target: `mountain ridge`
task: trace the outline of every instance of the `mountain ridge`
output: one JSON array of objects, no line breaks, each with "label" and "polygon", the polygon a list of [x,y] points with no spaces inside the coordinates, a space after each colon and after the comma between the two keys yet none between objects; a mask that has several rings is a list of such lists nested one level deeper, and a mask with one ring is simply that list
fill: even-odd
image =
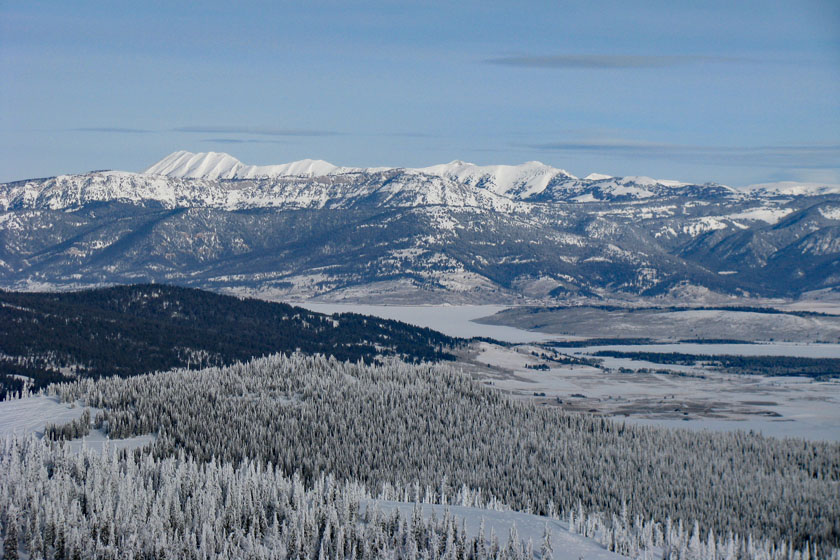
[{"label": "mountain ridge", "polygon": [[[321,160],[304,160],[279,165],[247,166],[228,154],[211,152],[198,154],[182,151],[169,155],[140,173],[120,171],[102,171],[0,184],[0,209],[69,209],[90,203],[116,200],[134,203],[151,200],[167,207],[216,207],[230,210],[263,207],[308,208],[347,207],[361,202],[395,206],[446,205],[461,207],[473,206],[502,211],[522,210],[521,203],[592,202],[649,198],[683,188],[699,188],[685,183],[640,177],[580,179],[565,171],[535,161],[513,166],[507,165],[480,166],[460,161],[423,168],[360,168],[338,167]],[[727,187],[713,186],[734,196],[739,192]]]},{"label": "mountain ridge", "polygon": [[[472,184],[481,183],[493,176],[497,184],[501,182],[502,187],[494,191],[501,195],[508,192],[513,183],[524,180],[516,177],[517,172],[527,175],[531,173],[552,178],[559,176],[574,180],[597,182],[614,180],[642,184],[678,187],[697,183],[666,179],[655,179],[644,176],[628,176],[620,177],[594,172],[579,178],[565,170],[536,161],[532,161],[511,165],[500,164],[480,165],[456,159],[451,162],[416,168],[404,167],[354,167],[338,166],[320,159],[305,159],[281,164],[263,165],[247,165],[229,154],[221,152],[203,152],[197,153],[181,150],[172,153],[145,169],[142,173],[184,178],[225,179],[252,179],[288,176],[300,176],[313,177],[334,174],[401,170],[435,176],[454,178]],[[703,184],[713,184],[739,191],[754,191],[759,190],[784,194],[840,194],[840,184],[821,182],[780,181],[759,183],[738,187],[734,187],[708,182]],[[499,175],[515,176],[505,181],[499,181]],[[540,190],[528,190],[528,196],[538,193]]]},{"label": "mountain ridge", "polygon": [[[538,302],[577,297],[600,298],[698,294],[713,297],[745,296],[794,297],[806,291],[840,288],[840,197],[828,186],[737,189],[713,183],[695,184],[638,177],[573,176],[535,161],[513,166],[477,166],[458,160],[429,168],[338,168],[308,161],[265,167],[275,173],[304,173],[252,178],[197,178],[113,171],[104,171],[0,184],[0,286],[19,289],[154,281],[284,298],[413,303],[446,302]],[[255,173],[224,153],[206,157],[179,151],[152,168],[177,174],[237,175]]]},{"label": "mountain ridge", "polygon": [[523,210],[521,203],[538,204],[624,202],[676,195],[754,199],[840,194],[840,185],[821,183],[765,183],[738,189],[715,183],[696,184],[638,176],[615,177],[593,173],[582,179],[556,168],[534,161],[516,165],[495,165],[481,166],[457,160],[448,163],[421,168],[376,167],[372,168],[339,167],[322,160],[303,160],[277,165],[253,166],[244,164],[229,154],[212,152],[196,154],[178,150],[140,173],[121,171],[101,171],[0,184],[0,210],[48,208],[53,210],[75,208],[89,203],[118,200],[133,203],[156,202],[167,207],[215,207],[229,210],[264,207],[305,208],[348,207],[361,202],[401,206],[440,205],[485,207],[498,211]]}]

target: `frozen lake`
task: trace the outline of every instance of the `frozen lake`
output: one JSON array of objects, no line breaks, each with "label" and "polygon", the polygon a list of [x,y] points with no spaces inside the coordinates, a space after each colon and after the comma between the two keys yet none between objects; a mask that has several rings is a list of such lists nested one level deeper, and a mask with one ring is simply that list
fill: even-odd
[{"label": "frozen lake", "polygon": [[685,421],[678,419],[658,419],[635,417],[615,418],[620,421],[625,421],[629,424],[658,426],[662,427],[687,429],[697,431],[754,431],[770,437],[785,438],[789,437],[806,439],[814,441],[827,441],[840,442],[840,429],[834,419],[812,414],[808,417],[785,421],[705,419]]},{"label": "frozen lake", "polygon": [[476,337],[487,337],[502,341],[514,343],[526,343],[552,340],[553,336],[542,333],[533,332],[513,327],[479,324],[472,320],[495,314],[508,307],[499,305],[415,306],[401,306],[357,304],[294,302],[293,304],[316,312],[328,314],[341,313],[357,313],[395,320],[422,327],[430,328],[451,336],[467,338]]},{"label": "frozen lake", "polygon": [[[475,320],[493,315],[510,307],[498,305],[393,306],[387,305],[295,302],[294,304],[316,312],[328,314],[351,312],[391,319],[436,330],[448,335],[466,338],[477,337],[486,337],[510,343],[527,343],[557,341],[568,341],[570,337],[531,331],[511,326],[489,325],[475,322]],[[558,349],[571,354],[591,353],[601,350],[702,354],[712,355],[723,354],[753,356],[762,355],[825,358],[840,358],[840,344],[772,342],[757,344],[706,344],[684,343],[634,345],[609,345]]]}]

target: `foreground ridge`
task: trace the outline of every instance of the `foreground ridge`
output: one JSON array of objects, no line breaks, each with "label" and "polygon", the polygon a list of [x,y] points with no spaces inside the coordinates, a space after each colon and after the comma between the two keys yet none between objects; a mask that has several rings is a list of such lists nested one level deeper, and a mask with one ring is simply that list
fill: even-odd
[{"label": "foreground ridge", "polygon": [[440,494],[449,495],[463,485],[499,499],[515,510],[566,516],[579,509],[619,514],[626,505],[626,519],[681,520],[683,529],[697,519],[702,530],[725,536],[728,532],[792,544],[798,548],[809,542],[835,548],[839,542],[833,520],[838,519],[840,445],[768,438],[746,433],[707,433],[627,426],[600,418],[574,415],[514,402],[447,367],[414,366],[396,361],[380,366],[366,366],[324,358],[278,355],[224,368],[172,372],[121,379],[84,380],[54,387],[65,401],[83,400],[87,406],[106,409],[98,421],[114,439],[154,432],[158,434],[151,453],[162,458],[181,452],[200,461],[262,461],[299,474],[308,485],[323,471],[373,487],[389,484],[399,488],[417,481],[419,488],[440,488],[442,473],[448,478]]}]

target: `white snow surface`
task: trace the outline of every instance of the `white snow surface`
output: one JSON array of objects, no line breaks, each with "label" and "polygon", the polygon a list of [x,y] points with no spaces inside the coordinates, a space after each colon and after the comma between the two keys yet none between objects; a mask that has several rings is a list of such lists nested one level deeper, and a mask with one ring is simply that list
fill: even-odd
[{"label": "white snow surface", "polygon": [[641,186],[655,186],[659,184],[670,186],[679,186],[681,183],[677,181],[663,180],[659,180],[644,176],[626,176],[615,180],[615,183],[619,185],[635,184]]},{"label": "white snow surface", "polygon": [[306,176],[310,177],[327,175],[340,169],[327,161],[307,159],[284,164],[259,166],[255,165],[246,165],[229,154],[213,152],[199,153],[193,153],[185,151],[176,151],[145,170],[145,174],[166,175],[171,177],[190,178],[219,179],[244,179],[260,177],[297,176]]},{"label": "white snow surface", "polygon": [[777,223],[783,218],[794,211],[792,208],[773,208],[764,206],[748,209],[736,214],[731,214],[725,217],[734,220],[758,220],[763,221],[769,224],[773,224]]},{"label": "white snow surface", "polygon": [[[442,519],[448,509],[458,525],[463,521],[468,537],[472,538],[478,536],[482,518],[485,523],[485,534],[489,541],[491,530],[495,531],[501,547],[507,544],[511,527],[515,524],[517,532],[521,540],[526,543],[531,539],[535,551],[540,551],[545,527],[549,528],[553,554],[552,560],[577,560],[581,558],[600,560],[616,560],[628,558],[609,551],[593,540],[569,532],[568,523],[547,517],[512,511],[499,511],[454,505],[419,504],[424,520],[434,515],[437,519]],[[375,507],[387,515],[397,509],[403,517],[411,517],[415,504],[411,503],[382,500],[370,500],[365,503],[365,507]]]},{"label": "white snow surface", "polygon": [[[117,201],[135,203],[143,201],[157,201],[165,207],[207,207],[233,209],[274,207],[291,208],[346,208],[375,196],[383,207],[413,207],[431,205],[446,205],[452,207],[478,207],[510,212],[520,203],[485,189],[475,188],[445,178],[395,172],[389,181],[359,181],[356,173],[350,172],[319,177],[287,176],[261,180],[219,183],[216,179],[183,177],[108,171],[77,175],[63,175],[45,180],[32,180],[6,184],[0,190],[0,211],[23,209],[58,209],[73,208],[97,201]],[[227,159],[222,158],[200,165],[213,170],[212,174],[231,174]]]},{"label": "white snow surface", "polygon": [[[229,154],[216,152],[196,153],[178,150],[146,169],[145,174],[183,178],[206,179],[240,179],[269,178],[293,176],[316,177],[364,172],[402,171],[410,175],[425,175],[452,181],[472,187],[484,189],[506,197],[524,199],[542,192],[554,181],[578,181],[577,177],[562,169],[555,168],[537,161],[531,161],[516,165],[490,165],[482,166],[459,160],[421,168],[394,168],[382,167],[372,168],[340,167],[325,161],[308,159],[284,164],[256,166],[244,164]],[[680,187],[688,184],[679,181],[654,179],[640,176],[617,178],[603,174],[591,173],[583,181],[598,182],[601,188],[616,195],[627,195],[643,199],[654,195],[643,187],[665,186],[670,187]]]},{"label": "white snow surface", "polygon": [[740,189],[749,192],[761,192],[771,194],[794,196],[803,195],[840,194],[840,184],[809,182],[805,182],[783,181],[784,182],[765,183],[749,185]]},{"label": "white snow surface", "polygon": [[389,305],[326,303],[306,301],[292,303],[312,311],[328,314],[345,313],[356,313],[405,322],[416,326],[430,328],[450,336],[468,338],[476,336],[487,337],[514,343],[533,342],[551,340],[551,335],[506,326],[477,323],[472,319],[487,317],[508,308],[501,305],[442,305],[438,306],[426,305]]},{"label": "white snow surface", "polygon": [[638,199],[648,198],[654,196],[654,192],[648,189],[656,187],[665,187],[676,188],[687,186],[687,183],[671,180],[665,180],[655,179],[644,176],[629,176],[620,178],[608,177],[604,179],[595,180],[597,185],[603,192],[608,192],[615,196],[628,196]]},{"label": "white snow surface", "polygon": [[[42,435],[47,423],[64,424],[80,418],[86,407],[60,402],[57,397],[43,396],[35,396],[16,400],[0,402],[0,436],[15,434],[20,435],[27,435],[31,434]],[[91,416],[95,415],[95,409],[91,409]]]},{"label": "white snow surface", "polygon": [[836,206],[831,206],[827,207],[819,208],[819,212],[824,218],[834,220],[840,220],[840,207]]},{"label": "white snow surface", "polygon": [[499,165],[479,166],[475,164],[457,160],[449,163],[422,168],[409,170],[419,173],[447,178],[472,186],[484,188],[505,196],[517,196],[523,198],[542,192],[555,177],[568,178],[575,178],[564,170],[555,168],[537,161],[532,161],[517,165]]},{"label": "white snow surface", "polygon": [[[16,400],[0,402],[0,438],[10,435],[27,436],[33,434],[42,438],[45,427],[49,423],[61,425],[72,421],[80,417],[86,409],[90,410],[92,420],[101,409],[86,407],[78,403],[71,404],[59,401],[58,397],[39,395]],[[156,435],[149,434],[122,439],[110,439],[102,430],[92,429],[89,435],[68,442],[72,450],[77,451],[84,447],[101,453],[107,448],[112,450],[131,449],[142,447],[155,441]]]}]

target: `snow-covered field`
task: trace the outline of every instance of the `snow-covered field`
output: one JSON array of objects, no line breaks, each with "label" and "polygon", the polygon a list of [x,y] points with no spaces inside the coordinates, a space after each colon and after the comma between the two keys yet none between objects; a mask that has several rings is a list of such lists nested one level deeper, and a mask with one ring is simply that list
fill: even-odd
[{"label": "snow-covered field", "polygon": [[[81,417],[86,407],[75,404],[62,403],[56,397],[46,396],[35,396],[17,400],[0,402],[0,437],[13,434],[24,435],[34,434],[39,437],[43,437],[44,428],[48,423],[59,424],[67,423]],[[112,449],[132,449],[144,446],[154,441],[155,435],[146,435],[116,440],[109,439],[101,430],[92,429],[89,435],[69,442],[72,449],[77,450],[84,446],[101,452],[107,444]],[[99,410],[88,406],[93,419]]]},{"label": "snow-covered field", "polygon": [[[84,407],[60,402],[57,397],[43,396],[38,396],[11,401],[0,401],[0,436],[15,433],[22,435],[35,434],[42,437],[46,423],[62,424],[70,422],[80,417],[84,411]],[[91,415],[95,416],[96,410],[91,408]]]},{"label": "snow-covered field", "polygon": [[[797,377],[770,377],[726,374],[692,366],[668,365],[667,369],[684,372],[686,376],[652,373],[622,373],[583,366],[552,364],[549,371],[529,369],[524,366],[545,363],[528,353],[539,348],[526,346],[508,348],[482,342],[473,360],[480,366],[470,370],[482,382],[520,398],[528,398],[573,411],[591,411],[627,421],[693,429],[728,430],[753,430],[774,437],[801,437],[806,439],[840,441],[840,380],[820,381]],[[605,365],[610,368],[624,367],[662,369],[662,365],[616,358],[605,358]],[[583,354],[582,349],[575,349],[576,353]],[[635,346],[622,348],[633,350]]]}]

